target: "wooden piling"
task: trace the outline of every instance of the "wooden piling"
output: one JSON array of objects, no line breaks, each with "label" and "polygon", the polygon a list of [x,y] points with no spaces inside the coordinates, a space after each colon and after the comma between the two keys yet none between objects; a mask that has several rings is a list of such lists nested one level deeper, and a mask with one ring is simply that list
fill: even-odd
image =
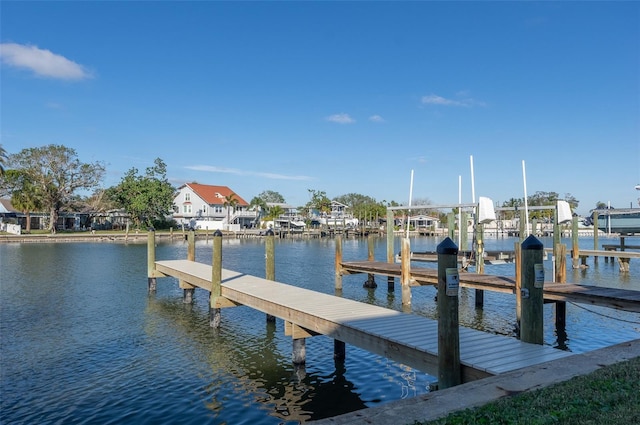
[{"label": "wooden piling", "polygon": [[409,238],[402,238],[401,261],[401,279],[402,305],[406,307],[411,305],[410,272],[410,242]]},{"label": "wooden piling", "polygon": [[[556,269],[554,279],[555,282],[560,283],[566,283],[566,244],[559,244],[555,251],[559,254],[556,258]],[[557,301],[555,304],[555,323],[557,331],[564,331],[566,328],[566,301]]]},{"label": "wooden piling", "polygon": [[[387,235],[387,263],[394,263],[394,216],[392,210],[387,210],[387,221],[386,225]],[[390,276],[387,279],[388,287],[388,291],[394,291],[395,283],[394,277]]]},{"label": "wooden piling", "polygon": [[[374,261],[375,258],[374,253],[374,244],[373,235],[369,234],[367,239],[368,251],[368,261]],[[378,287],[375,281],[375,277],[373,273],[369,273],[365,282],[363,286],[365,288],[372,289]]]},{"label": "wooden piling", "polygon": [[223,236],[221,231],[217,230],[213,236],[212,270],[212,287],[210,295],[210,326],[216,329],[220,327],[221,321],[221,308],[217,307],[216,303],[221,296],[222,261],[222,242]]},{"label": "wooden piling", "polygon": [[[598,214],[594,214],[593,216],[594,238],[594,245],[593,249],[598,251],[599,247],[599,242],[598,237],[599,239],[598,228]],[[594,256],[594,265],[599,263],[598,262],[598,256]]]},{"label": "wooden piling", "polygon": [[443,389],[458,385],[462,382],[460,359],[459,326],[458,311],[459,277],[457,265],[458,248],[450,238],[447,238],[437,246],[438,262],[438,299],[437,303],[438,319],[438,388]]},{"label": "wooden piling", "polygon": [[522,277],[521,300],[521,331],[520,335],[523,342],[533,343],[542,345],[544,341],[543,326],[543,289],[544,279],[543,256],[543,245],[535,236],[531,235],[522,243],[522,260],[521,269]]},{"label": "wooden piling", "polygon": [[[266,263],[265,268],[266,279],[271,281],[275,281],[275,239],[274,232],[270,229],[266,232],[265,243],[265,259]],[[275,322],[276,319],[274,315],[267,314],[266,317],[267,322]]]},{"label": "wooden piling", "polygon": [[149,228],[148,235],[147,247],[148,261],[148,292],[155,292],[157,287],[155,262],[155,230]]},{"label": "wooden piling", "polygon": [[448,237],[452,239],[455,237],[455,216],[453,212],[451,212],[447,214],[447,221]]},{"label": "wooden piling", "polygon": [[292,361],[294,365],[301,365],[306,363],[306,338],[294,338],[293,341],[292,357]]},{"label": "wooden piling", "polygon": [[339,234],[335,239],[335,246],[336,248],[334,265],[335,263],[335,290],[342,290],[342,265],[341,267],[342,261],[342,238]]},{"label": "wooden piling", "polygon": [[574,216],[572,219],[572,265],[573,269],[579,268],[579,253],[578,230],[578,217]]},{"label": "wooden piling", "polygon": [[[484,257],[483,224],[479,223],[476,223],[476,274],[484,274]],[[480,289],[475,289],[475,308],[482,308],[484,303],[484,291]]]},{"label": "wooden piling", "polygon": [[[193,299],[195,288],[195,286],[191,285],[184,281],[185,280],[179,279],[179,286],[183,291],[183,303],[188,304],[193,303]],[[195,232],[191,229],[187,234],[187,260],[191,261],[195,261]]]},{"label": "wooden piling", "polygon": [[521,244],[515,241],[514,246],[514,253],[515,275],[515,284],[516,306],[516,330],[519,336],[521,326],[522,298],[522,275],[521,271],[522,257]]},{"label": "wooden piling", "polygon": [[338,340],[334,340],[334,360],[338,360],[340,361],[345,360],[346,356],[346,346],[345,342]]}]

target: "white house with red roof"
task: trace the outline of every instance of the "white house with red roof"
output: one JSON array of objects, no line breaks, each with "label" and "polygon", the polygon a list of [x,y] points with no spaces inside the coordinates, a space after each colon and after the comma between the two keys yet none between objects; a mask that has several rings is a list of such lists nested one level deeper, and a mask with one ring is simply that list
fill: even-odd
[{"label": "white house with red roof", "polygon": [[249,205],[243,198],[226,186],[219,186],[194,183],[187,183],[179,187],[174,200],[174,213],[173,218],[180,224],[198,229],[221,230],[229,230],[236,231],[246,227],[252,227],[257,221],[257,212],[249,210]]}]

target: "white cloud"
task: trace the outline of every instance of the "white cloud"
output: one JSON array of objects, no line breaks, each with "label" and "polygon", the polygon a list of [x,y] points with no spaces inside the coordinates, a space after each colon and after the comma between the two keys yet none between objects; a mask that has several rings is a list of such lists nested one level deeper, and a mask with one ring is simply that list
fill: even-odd
[{"label": "white cloud", "polygon": [[[442,97],[438,95],[431,94],[429,95],[423,96],[421,100],[423,104],[435,105],[450,106],[466,107],[479,106],[485,106],[484,102],[477,101],[471,98],[466,97],[459,99],[450,99]],[[459,95],[464,96],[467,92],[460,92]]]},{"label": "white cloud", "polygon": [[23,45],[14,43],[2,43],[0,46],[0,57],[3,63],[13,67],[26,69],[30,70],[39,76],[44,77],[67,80],[79,80],[92,78],[91,73],[86,70],[86,68],[62,56],[55,54],[48,50],[41,49],[36,46]]},{"label": "white cloud", "polygon": [[373,115],[369,117],[369,120],[373,122],[385,122],[385,120],[379,115]]},{"label": "white cloud", "polygon": [[345,113],[340,113],[342,114],[336,114],[326,117],[327,122],[328,121],[333,122],[341,124],[348,124],[355,123],[355,120]]},{"label": "white cloud", "polygon": [[255,176],[269,179],[286,180],[311,180],[311,177],[307,176],[294,176],[271,173],[256,172],[224,167],[201,165],[194,165],[192,166],[186,166],[187,169],[214,173],[222,173],[240,175]]}]

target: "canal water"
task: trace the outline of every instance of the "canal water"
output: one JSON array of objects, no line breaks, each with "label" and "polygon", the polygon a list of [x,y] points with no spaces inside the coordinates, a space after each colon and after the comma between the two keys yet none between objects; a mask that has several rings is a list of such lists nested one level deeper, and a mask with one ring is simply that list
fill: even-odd
[{"label": "canal water", "polygon": [[[147,294],[146,240],[125,243],[0,244],[0,423],[5,424],[148,424],[169,423],[192,424],[298,424],[426,393],[436,378],[348,345],[345,363],[334,363],[332,339],[322,336],[307,339],[307,369],[295,370],[291,363],[292,339],[284,336],[282,320],[267,324],[264,314],[244,307],[222,310],[222,329],[212,330],[208,323],[208,293],[196,290],[194,305],[185,305],[175,278],[158,279],[157,293]],[[640,315],[596,307],[568,304],[566,335],[555,335],[552,305],[545,305],[545,344],[581,353],[640,337]],[[276,240],[276,280],[333,295],[335,243],[333,239],[299,240]],[[516,309],[513,296],[486,292],[484,310],[474,308],[473,291],[460,290],[460,323],[465,326],[513,337]],[[640,260],[631,260],[631,272],[622,276],[615,261],[606,263],[602,257],[596,266],[590,258],[588,269],[568,270],[567,281],[640,290]],[[264,277],[265,263],[264,240],[223,240],[223,267]],[[362,288],[366,275],[344,276],[343,297],[401,310],[400,282],[392,293],[388,291],[386,277],[377,277],[378,289],[369,290]],[[436,318],[435,287],[421,287],[412,289],[412,313]],[[367,239],[343,240],[344,261],[367,259]],[[186,258],[186,242],[158,242],[156,259]],[[420,237],[410,240],[413,251],[434,250],[441,239]],[[196,261],[211,263],[211,239],[196,242]],[[486,239],[486,249],[512,250],[516,239]],[[514,276],[513,264],[486,266],[485,273]],[[376,240],[376,259],[386,261],[386,239]],[[545,261],[546,277],[551,276],[552,261]],[[593,248],[591,239],[580,240],[583,248]],[[413,267],[438,267],[428,263],[413,263]],[[541,239],[549,247],[553,241]],[[395,253],[401,249],[397,239]]]}]

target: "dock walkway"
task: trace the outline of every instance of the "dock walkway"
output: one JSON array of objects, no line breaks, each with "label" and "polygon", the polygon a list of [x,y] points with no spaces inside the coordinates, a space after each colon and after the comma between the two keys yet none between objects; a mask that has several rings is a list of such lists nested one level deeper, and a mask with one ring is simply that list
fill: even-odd
[{"label": "dock walkway", "polygon": [[[632,312],[640,313],[640,291],[619,289],[567,283],[544,282],[543,296],[546,301],[565,301],[595,305],[618,309]],[[515,278],[472,273],[459,273],[460,286],[476,289],[515,294]],[[401,265],[394,263],[366,261],[340,263],[341,274],[356,274],[361,273],[376,274],[391,277],[401,277]],[[437,285],[438,281],[437,270],[420,267],[415,267],[410,270],[411,277],[410,281],[412,286],[429,285]]]},{"label": "dock walkway", "polygon": [[[234,304],[247,306],[284,320],[285,328],[294,339],[308,337],[321,334],[385,357],[437,377],[438,357],[438,324],[436,320],[347,299],[228,270],[222,269],[221,295]],[[461,327],[459,331],[462,380],[466,382],[565,357],[573,354],[547,346],[525,343],[520,340]],[[159,275],[171,276],[203,289],[211,291],[212,266],[188,260],[155,261],[155,268]]]}]

